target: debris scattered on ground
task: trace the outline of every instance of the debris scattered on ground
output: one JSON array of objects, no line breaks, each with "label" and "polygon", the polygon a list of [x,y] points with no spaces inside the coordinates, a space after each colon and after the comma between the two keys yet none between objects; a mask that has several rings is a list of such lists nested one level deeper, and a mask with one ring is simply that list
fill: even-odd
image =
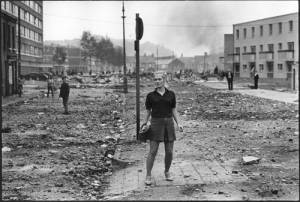
[{"label": "debris scattered on ground", "polygon": [[11,150],[11,148],[5,146],[5,147],[2,148],[2,152],[10,152]]},{"label": "debris scattered on ground", "polygon": [[259,162],[261,159],[257,157],[251,156],[244,156],[242,159],[244,165],[256,164],[259,163]]}]

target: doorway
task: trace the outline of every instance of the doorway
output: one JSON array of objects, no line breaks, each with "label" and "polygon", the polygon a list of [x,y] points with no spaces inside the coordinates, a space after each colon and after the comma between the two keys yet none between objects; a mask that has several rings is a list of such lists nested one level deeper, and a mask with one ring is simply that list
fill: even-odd
[{"label": "doorway", "polygon": [[267,62],[267,78],[274,78],[274,63],[272,62]]}]

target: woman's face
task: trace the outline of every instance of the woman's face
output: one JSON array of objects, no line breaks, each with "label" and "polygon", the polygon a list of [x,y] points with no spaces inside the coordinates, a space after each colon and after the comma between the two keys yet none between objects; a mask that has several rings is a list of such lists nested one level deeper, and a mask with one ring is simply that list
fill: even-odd
[{"label": "woman's face", "polygon": [[156,75],[154,78],[155,85],[158,89],[159,88],[164,86],[164,79],[162,75]]}]

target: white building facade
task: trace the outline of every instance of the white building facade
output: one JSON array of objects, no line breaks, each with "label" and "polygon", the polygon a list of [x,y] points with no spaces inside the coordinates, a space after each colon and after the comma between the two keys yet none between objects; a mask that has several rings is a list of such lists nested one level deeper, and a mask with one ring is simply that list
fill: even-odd
[{"label": "white building facade", "polygon": [[241,78],[250,78],[256,70],[262,78],[277,78],[288,79],[292,78],[293,64],[299,61],[298,57],[299,53],[298,16],[298,12],[284,15],[267,18],[233,25],[234,44],[233,54],[224,52],[224,55],[228,54],[232,55],[233,72]]}]

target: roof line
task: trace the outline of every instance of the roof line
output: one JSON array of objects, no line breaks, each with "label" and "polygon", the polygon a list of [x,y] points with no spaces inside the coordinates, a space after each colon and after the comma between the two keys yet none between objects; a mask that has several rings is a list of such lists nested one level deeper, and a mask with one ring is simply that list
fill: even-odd
[{"label": "roof line", "polygon": [[298,12],[293,12],[295,13],[292,13],[281,15],[270,17],[258,19],[256,20],[248,21],[241,23],[233,24],[233,26],[238,25],[240,25],[253,22],[257,22],[258,21],[270,19],[280,17],[290,15],[298,14]]}]

